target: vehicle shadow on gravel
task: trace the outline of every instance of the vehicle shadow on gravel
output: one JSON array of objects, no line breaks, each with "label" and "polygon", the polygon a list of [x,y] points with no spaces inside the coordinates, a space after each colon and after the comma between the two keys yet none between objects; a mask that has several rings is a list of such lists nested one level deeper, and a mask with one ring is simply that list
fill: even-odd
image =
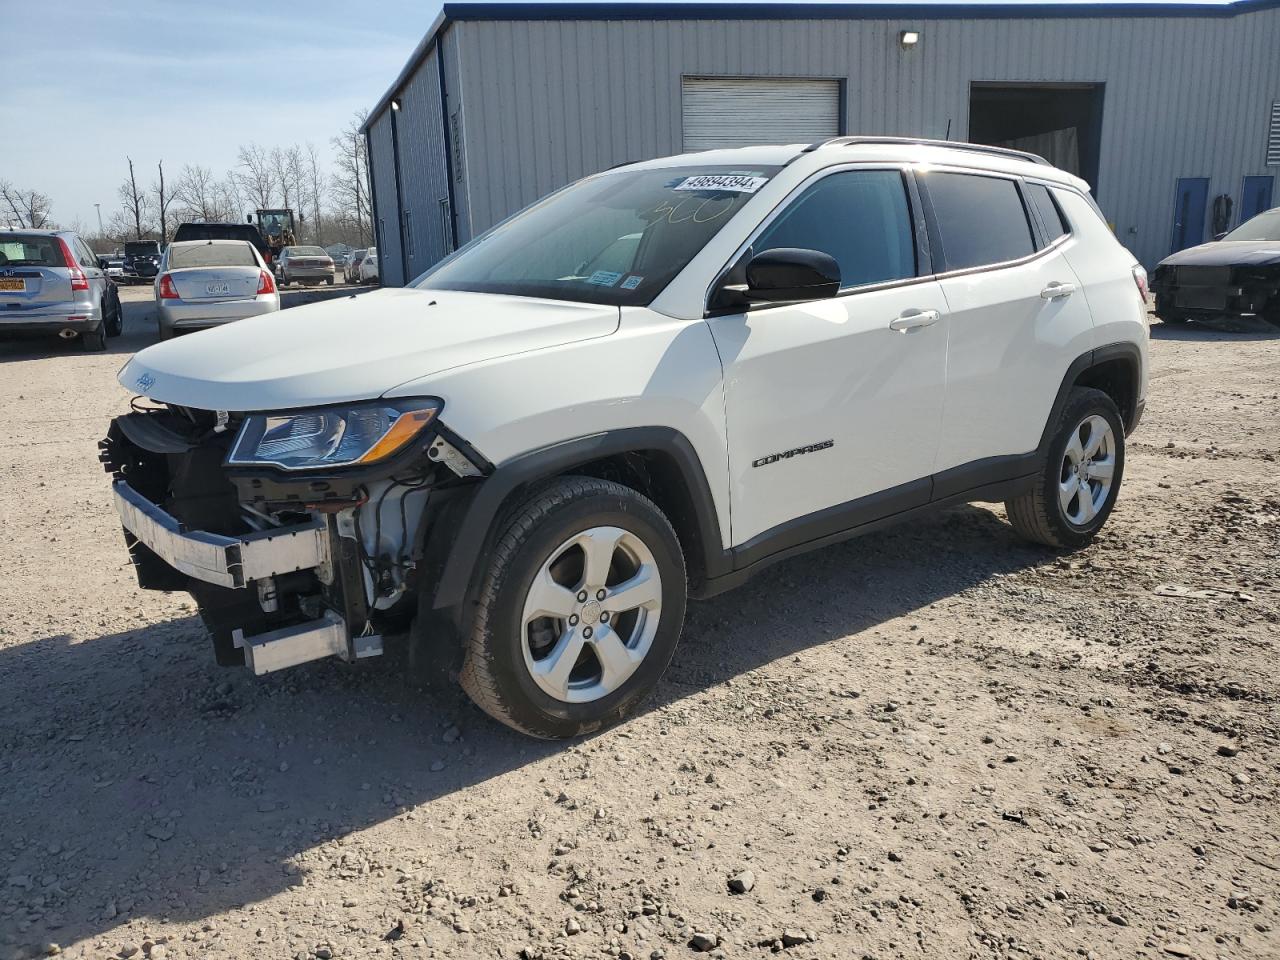
[{"label": "vehicle shadow on gravel", "polygon": [[1193,342],[1219,342],[1266,341],[1280,339],[1280,328],[1264,320],[1235,323],[1229,322],[1224,324],[1197,322],[1182,324],[1153,323],[1150,327],[1150,336],[1154,339]]},{"label": "vehicle shadow on gravel", "polygon": [[[0,657],[0,809],[4,809],[4,868],[15,910],[0,913],[0,957],[9,944],[92,941],[133,917],[195,924],[234,907],[262,901],[302,881],[303,873],[337,869],[334,861],[306,856],[318,846],[410,811],[425,827],[450,820],[452,794],[563,752],[567,745],[526,739],[486,718],[456,690],[430,696],[406,682],[404,651],[352,666],[328,661],[261,678],[215,666],[199,620],[187,617],[77,643],[59,635],[9,648]],[[685,637],[648,710],[661,709],[731,678],[847,635],[872,650],[878,625],[1006,574],[1044,562],[1052,555],[1020,544],[1004,522],[982,508],[964,507],[780,564],[735,593],[690,605]],[[862,677],[849,675],[850,689],[858,690]]]}]

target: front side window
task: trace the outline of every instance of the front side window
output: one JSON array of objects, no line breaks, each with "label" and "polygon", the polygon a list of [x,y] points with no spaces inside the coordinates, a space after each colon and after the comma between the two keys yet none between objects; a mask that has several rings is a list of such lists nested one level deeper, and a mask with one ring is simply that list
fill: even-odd
[{"label": "front side window", "polygon": [[777,166],[729,167],[692,166],[643,170],[620,170],[576,183],[525,210],[472,241],[415,281],[413,286],[424,289],[449,289],[618,305],[647,305],[779,170]]},{"label": "front side window", "polygon": [[1015,181],[997,177],[926,170],[922,176],[934,214],[947,269],[954,270],[1002,263],[1030,255],[1035,250],[1029,221]]},{"label": "front side window", "polygon": [[909,203],[902,173],[890,170],[835,172],[809,187],[772,222],[751,246],[753,254],[779,248],[797,248],[817,250],[833,257],[840,267],[841,289],[913,277],[918,273]]}]

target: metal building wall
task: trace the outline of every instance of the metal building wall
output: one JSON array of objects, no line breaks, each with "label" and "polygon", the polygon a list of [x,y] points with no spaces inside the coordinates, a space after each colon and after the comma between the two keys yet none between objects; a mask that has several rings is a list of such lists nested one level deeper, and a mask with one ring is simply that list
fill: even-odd
[{"label": "metal building wall", "polygon": [[449,202],[442,107],[438,79],[437,50],[433,49],[404,89],[397,118],[400,154],[401,188],[401,207],[406,247],[407,283],[451,251],[451,241],[447,235]]},{"label": "metal building wall", "polygon": [[[572,179],[624,162],[681,152],[681,75],[846,78],[846,129],[851,133],[946,137],[967,137],[970,81],[1105,83],[1098,200],[1122,241],[1149,266],[1169,252],[1176,178],[1209,176],[1211,197],[1225,192],[1238,200],[1243,175],[1280,172],[1264,166],[1267,114],[1280,88],[1280,11],[1272,8],[1225,18],[1172,17],[1023,19],[793,20],[456,21],[445,32],[454,49],[449,86],[450,109],[463,113],[459,213],[459,242]],[[922,31],[921,44],[906,52],[898,44],[898,32],[906,27]]]},{"label": "metal building wall", "polygon": [[389,108],[382,111],[369,125],[369,163],[375,209],[376,245],[378,249],[378,264],[381,281],[386,285],[401,286],[404,282],[401,255],[400,226],[401,206],[396,182],[391,112]]}]

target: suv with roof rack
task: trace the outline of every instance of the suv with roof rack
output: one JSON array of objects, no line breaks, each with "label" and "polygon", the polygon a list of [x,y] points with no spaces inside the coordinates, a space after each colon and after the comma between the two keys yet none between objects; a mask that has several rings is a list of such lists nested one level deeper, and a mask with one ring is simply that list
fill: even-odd
[{"label": "suv with roof rack", "polygon": [[717,150],[627,165],[578,181],[532,205],[402,288],[296,308],[142,350],[121,370],[120,381],[148,399],[114,421],[102,451],[141,586],[193,593],[221,663],[247,663],[257,674],[333,654],[351,661],[382,652],[381,635],[409,622],[410,664],[457,669],[464,689],[493,717],[535,737],[588,733],[633,711],[666,670],[682,628],[687,598],[715,596],[787,557],[955,503],[1005,502],[1011,526],[1026,539],[1058,549],[1081,548],[1097,534],[1117,500],[1127,437],[1141,418],[1147,386],[1146,274],[1110,232],[1082,181],[1028,154],[974,145],[843,137],[823,144]]}]

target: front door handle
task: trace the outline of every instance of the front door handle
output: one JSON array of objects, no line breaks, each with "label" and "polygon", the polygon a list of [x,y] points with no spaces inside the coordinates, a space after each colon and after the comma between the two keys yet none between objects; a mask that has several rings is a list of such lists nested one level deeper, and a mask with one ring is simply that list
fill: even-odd
[{"label": "front door handle", "polygon": [[930,326],[940,319],[939,311],[932,309],[924,310],[912,309],[903,312],[900,316],[889,323],[889,328],[896,331],[905,332],[912,329]]},{"label": "front door handle", "polygon": [[1074,284],[1054,281],[1048,284],[1040,293],[1041,298],[1047,301],[1068,297],[1075,292],[1075,288]]}]

